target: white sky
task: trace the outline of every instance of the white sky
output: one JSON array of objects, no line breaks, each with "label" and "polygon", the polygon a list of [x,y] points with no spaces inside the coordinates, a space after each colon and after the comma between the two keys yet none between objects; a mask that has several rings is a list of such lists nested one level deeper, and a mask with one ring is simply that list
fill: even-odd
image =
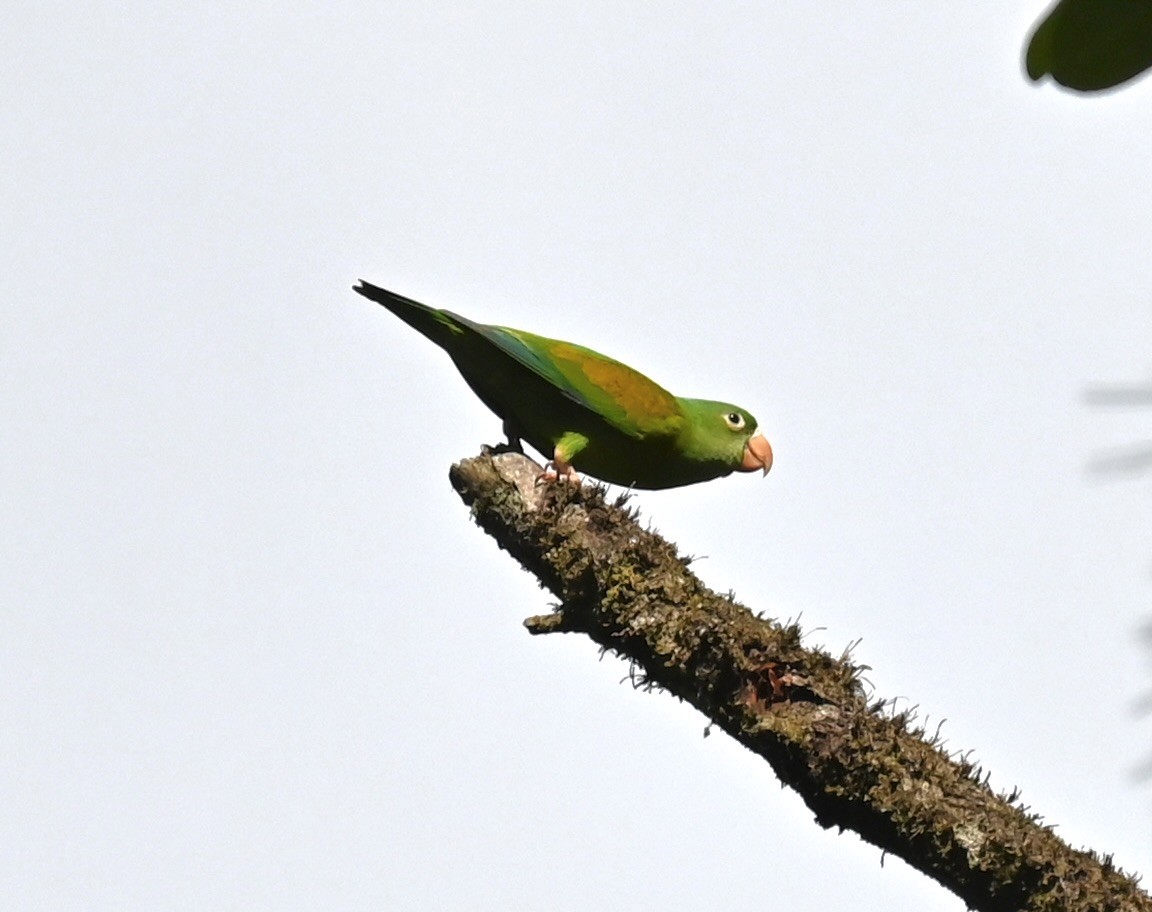
[{"label": "white sky", "polygon": [[777,453],[774,472],[638,497],[647,519],[695,555],[707,583],[775,616],[802,615],[814,641],[837,651],[854,639],[880,696],[905,696],[1029,803],[1066,837],[1152,876],[1152,799],[1132,772],[1152,755],[1152,727],[1133,710],[1152,682],[1137,632],[1150,613],[1150,479],[1102,480],[1086,470],[1098,454],[1152,438],[1152,411],[1088,408],[1087,387],[1147,380],[1152,339],[1152,82],[1091,99],[1028,85],[1020,73],[1021,43],[1043,4],[777,3],[547,4],[16,4],[0,26],[0,512],[0,891],[7,909],[545,910],[761,908],[964,908],[951,894],[852,836],[823,832],[767,767],[665,695],[637,694],[585,638],[529,638],[519,624],[550,601],[470,520],[445,478],[450,462],[499,439],[499,427],[433,346],[348,288],[359,277],[473,317],[583,343],[629,362],[680,394],[735,400],[757,414]]}]

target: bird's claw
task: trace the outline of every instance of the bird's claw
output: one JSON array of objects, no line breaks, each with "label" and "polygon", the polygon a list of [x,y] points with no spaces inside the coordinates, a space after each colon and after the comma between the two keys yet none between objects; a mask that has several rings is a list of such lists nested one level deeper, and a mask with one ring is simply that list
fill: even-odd
[{"label": "bird's claw", "polygon": [[561,481],[578,485],[582,482],[574,467],[560,460],[554,460],[546,463],[544,470],[536,479],[535,485],[555,483]]},{"label": "bird's claw", "polygon": [[524,455],[524,449],[518,440],[514,442],[504,442],[494,445],[482,445],[482,452],[491,455],[500,455],[508,453],[515,453]]}]

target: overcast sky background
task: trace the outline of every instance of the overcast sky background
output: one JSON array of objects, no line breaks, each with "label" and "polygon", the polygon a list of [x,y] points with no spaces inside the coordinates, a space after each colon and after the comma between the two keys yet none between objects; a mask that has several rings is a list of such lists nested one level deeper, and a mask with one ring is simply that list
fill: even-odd
[{"label": "overcast sky background", "polygon": [[471,317],[583,343],[632,364],[679,394],[734,400],[757,415],[777,454],[773,472],[636,497],[647,520],[696,556],[704,581],[775,617],[802,616],[812,643],[855,650],[879,696],[905,697],[990,770],[994,788],[1014,787],[1068,839],[1152,876],[1152,787],[1133,774],[1152,754],[1152,725],[1134,709],[1152,683],[1138,628],[1152,617],[1151,479],[1093,475],[1093,459],[1152,439],[1152,411],[1089,408],[1086,388],[1148,381],[1152,343],[1152,82],[1091,99],[1025,83],[1019,55],[1043,3],[781,3],[543,4],[16,4],[0,27],[0,479],[0,890],[7,910],[438,909],[964,908],[939,886],[849,834],[825,833],[765,765],[667,696],[632,691],[623,666],[580,637],[530,638],[519,624],[550,601],[476,526],[446,481],[449,463],[499,439],[499,427],[436,348],[348,287],[360,277]]}]

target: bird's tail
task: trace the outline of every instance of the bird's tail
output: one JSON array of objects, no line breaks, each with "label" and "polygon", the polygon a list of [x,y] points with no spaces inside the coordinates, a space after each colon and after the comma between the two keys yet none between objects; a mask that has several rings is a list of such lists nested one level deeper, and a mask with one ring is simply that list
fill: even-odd
[{"label": "bird's tail", "polygon": [[360,283],[352,287],[354,291],[380,304],[409,325],[441,347],[448,349],[452,340],[461,330],[444,312],[379,287],[360,279]]}]

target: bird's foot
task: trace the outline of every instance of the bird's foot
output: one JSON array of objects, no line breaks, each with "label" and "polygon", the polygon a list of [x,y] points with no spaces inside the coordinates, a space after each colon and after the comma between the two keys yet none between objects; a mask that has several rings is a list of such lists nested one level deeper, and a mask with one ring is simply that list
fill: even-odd
[{"label": "bird's foot", "polygon": [[487,455],[498,455],[508,453],[516,453],[524,455],[524,451],[520,435],[510,421],[504,420],[502,429],[507,441],[494,446],[484,445],[482,449]]},{"label": "bird's foot", "polygon": [[536,478],[536,485],[556,483],[562,481],[580,486],[581,478],[573,467],[562,459],[555,458],[544,465],[544,471]]},{"label": "bird's foot", "polygon": [[513,452],[524,454],[524,450],[522,444],[521,435],[511,420],[503,420],[502,429],[507,439],[506,443],[501,445],[500,452]]},{"label": "bird's foot", "polygon": [[482,445],[482,451],[489,455],[499,455],[507,453],[515,453],[524,455],[524,450],[520,440],[512,440],[493,445]]}]

